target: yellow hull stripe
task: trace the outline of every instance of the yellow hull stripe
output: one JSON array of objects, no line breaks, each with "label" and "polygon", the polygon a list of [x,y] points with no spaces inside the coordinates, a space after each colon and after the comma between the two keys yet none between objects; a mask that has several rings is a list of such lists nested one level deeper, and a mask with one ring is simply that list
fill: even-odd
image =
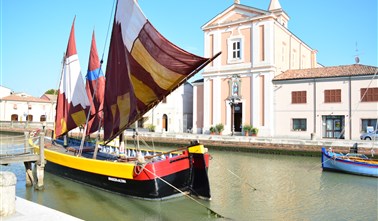
[{"label": "yellow hull stripe", "polygon": [[[48,161],[67,167],[91,173],[98,174],[106,176],[113,177],[128,179],[133,179],[134,163],[124,163],[108,161],[104,161],[91,159],[80,157],[73,156],[65,154],[50,150],[46,148],[44,149],[45,159]],[[39,147],[33,144],[36,149],[39,149]]]}]

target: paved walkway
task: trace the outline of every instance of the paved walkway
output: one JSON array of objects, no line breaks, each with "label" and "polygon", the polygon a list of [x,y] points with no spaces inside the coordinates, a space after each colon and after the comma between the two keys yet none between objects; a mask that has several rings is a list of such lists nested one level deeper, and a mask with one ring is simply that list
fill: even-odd
[{"label": "paved walkway", "polygon": [[9,216],[5,217],[0,217],[0,221],[49,221],[53,220],[66,221],[77,221],[82,220],[77,218],[61,212],[33,202],[24,199],[19,197],[16,197],[16,212],[13,214]]}]

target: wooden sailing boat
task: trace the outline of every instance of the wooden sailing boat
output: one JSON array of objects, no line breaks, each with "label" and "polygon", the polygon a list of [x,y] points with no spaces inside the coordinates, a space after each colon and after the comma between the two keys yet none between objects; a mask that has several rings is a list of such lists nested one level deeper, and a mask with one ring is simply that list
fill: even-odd
[{"label": "wooden sailing boat", "polygon": [[368,157],[363,154],[358,154],[356,145],[354,153],[350,153],[346,154],[338,153],[333,152],[332,149],[326,150],[323,146],[322,151],[322,166],[323,170],[328,171],[332,171],[353,174],[367,176],[378,177],[378,160],[368,158]]},{"label": "wooden sailing boat", "polygon": [[[213,60],[218,54],[212,58],[205,58],[191,54],[172,44],[159,33],[144,16],[136,2],[132,0],[118,0],[116,8],[107,65],[103,105],[103,120],[97,118],[97,123],[104,122],[104,141],[110,141],[115,138],[175,89]],[[204,146],[196,142],[187,147],[168,152],[158,152],[150,153],[146,151],[129,148],[122,154],[115,154],[105,151],[109,148],[115,148],[102,145],[98,154],[94,143],[86,142],[84,146],[80,145],[80,141],[71,139],[64,145],[63,139],[56,139],[49,148],[45,148],[46,170],[58,175],[110,191],[136,197],[148,199],[164,199],[184,192],[207,199],[211,198],[208,175],[209,159],[209,154]],[[80,81],[74,34],[74,23],[72,27],[62,74],[58,97],[55,133],[55,138],[60,138],[71,130],[84,124],[89,111],[94,117],[98,112],[90,111],[93,106],[102,107],[101,101],[96,104],[90,99],[83,95],[84,90]],[[102,82],[91,83],[96,86],[98,93],[101,89],[97,87]],[[89,127],[86,131],[92,131]]]}]

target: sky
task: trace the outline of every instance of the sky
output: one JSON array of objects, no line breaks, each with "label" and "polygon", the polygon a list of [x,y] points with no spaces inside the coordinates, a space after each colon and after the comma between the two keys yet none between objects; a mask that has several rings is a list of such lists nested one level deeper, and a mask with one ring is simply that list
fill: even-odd
[{"label": "sky", "polygon": [[[99,57],[104,59],[103,71],[106,71],[106,64],[111,28],[110,24],[113,20],[113,0],[0,0],[0,85],[8,88],[16,92],[24,92],[36,97],[42,96],[48,89],[58,89],[62,65],[63,54],[66,50],[71,26],[75,16],[75,30],[76,44],[83,78],[87,71],[92,32],[95,31],[97,46]],[[377,0],[279,0],[282,8],[290,16],[289,30],[313,49],[318,50],[317,59],[318,63],[327,66],[349,65],[355,63],[355,55],[359,56],[360,64],[378,66],[377,48]],[[174,44],[192,53],[203,56],[204,48],[204,35],[201,27],[233,4],[234,0],[192,0],[188,1],[170,0],[137,0],[145,15],[161,34]],[[241,4],[268,11],[270,0],[240,0]],[[197,74],[190,81],[201,78],[201,74]]]}]

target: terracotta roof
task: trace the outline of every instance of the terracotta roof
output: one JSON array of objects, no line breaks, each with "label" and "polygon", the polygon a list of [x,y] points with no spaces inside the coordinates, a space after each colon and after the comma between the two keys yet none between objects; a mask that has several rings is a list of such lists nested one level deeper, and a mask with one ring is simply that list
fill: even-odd
[{"label": "terracotta roof", "polygon": [[273,81],[302,79],[323,78],[339,77],[354,76],[373,75],[378,71],[378,67],[364,65],[358,64],[354,64],[352,65],[347,65],[337,66],[325,67],[305,69],[289,70],[286,71],[281,74],[276,76]]},{"label": "terracotta roof", "polygon": [[51,102],[45,99],[38,98],[31,96],[25,96],[15,95],[13,94],[2,98],[1,99],[1,100],[12,101],[17,101],[32,102],[49,103]]},{"label": "terracotta roof", "polygon": [[51,101],[57,101],[57,95],[47,94],[42,95],[40,98],[43,99]]}]

